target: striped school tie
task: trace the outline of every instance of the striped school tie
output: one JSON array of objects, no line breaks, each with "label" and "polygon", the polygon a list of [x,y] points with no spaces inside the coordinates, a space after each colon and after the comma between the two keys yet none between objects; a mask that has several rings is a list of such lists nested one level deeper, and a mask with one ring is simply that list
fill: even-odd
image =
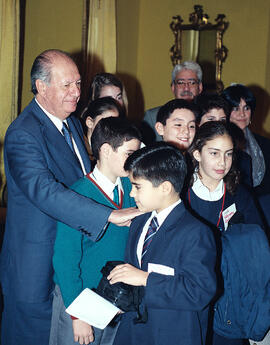
[{"label": "striped school tie", "polygon": [[143,258],[147,251],[152,241],[153,237],[156,233],[157,230],[159,226],[158,222],[156,217],[153,217],[148,228],[147,232],[145,236],[142,252],[141,261],[143,261]]}]

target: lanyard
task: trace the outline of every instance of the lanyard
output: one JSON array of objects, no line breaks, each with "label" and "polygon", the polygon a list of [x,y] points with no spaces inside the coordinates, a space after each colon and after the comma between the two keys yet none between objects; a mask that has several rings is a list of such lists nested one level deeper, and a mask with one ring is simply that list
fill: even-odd
[{"label": "lanyard", "polygon": [[[224,207],[225,201],[226,189],[226,185],[224,182],[224,192],[223,197],[221,210],[220,212],[218,221],[216,226],[219,227],[219,226],[221,219]],[[190,187],[188,190],[188,196],[189,204],[191,207],[190,191]]]}]

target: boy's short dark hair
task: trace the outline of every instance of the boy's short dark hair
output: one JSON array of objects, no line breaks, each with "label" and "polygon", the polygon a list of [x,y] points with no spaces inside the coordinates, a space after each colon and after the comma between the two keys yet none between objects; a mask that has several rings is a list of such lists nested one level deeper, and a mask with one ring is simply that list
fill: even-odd
[{"label": "boy's short dark hair", "polygon": [[177,193],[181,192],[187,171],[187,166],[184,157],[178,148],[164,142],[157,142],[153,144],[142,148],[130,155],[125,162],[124,169],[132,174],[134,178],[142,178],[151,182],[155,188],[165,181],[169,181],[173,186]]},{"label": "boy's short dark hair", "polygon": [[195,100],[195,104],[198,106],[199,114],[198,112],[197,122],[200,123],[202,117],[206,114],[213,109],[222,109],[224,112],[226,116],[226,120],[229,120],[230,115],[231,111],[231,108],[228,102],[221,96],[217,94],[211,94],[209,95],[198,95]]},{"label": "boy's short dark hair", "polygon": [[192,102],[188,102],[187,100],[181,99],[174,99],[161,106],[158,112],[156,122],[160,122],[165,126],[167,120],[176,109],[185,109],[190,110],[194,115],[196,119],[198,115],[198,110],[196,105]]},{"label": "boy's short dark hair", "polygon": [[96,126],[92,134],[91,139],[91,146],[94,157],[98,160],[99,158],[99,153],[100,149],[103,144],[107,143],[115,150],[122,145],[125,141],[129,141],[133,139],[137,139],[137,140],[141,141],[141,135],[137,127],[130,122],[126,118],[109,117],[108,118],[104,118],[99,121]]}]

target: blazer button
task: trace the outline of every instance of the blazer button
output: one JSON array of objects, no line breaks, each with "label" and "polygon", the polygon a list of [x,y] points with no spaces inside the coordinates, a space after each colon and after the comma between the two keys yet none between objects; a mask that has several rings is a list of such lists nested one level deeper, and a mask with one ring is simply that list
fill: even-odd
[{"label": "blazer button", "polygon": [[231,320],[227,320],[227,325],[231,325]]}]

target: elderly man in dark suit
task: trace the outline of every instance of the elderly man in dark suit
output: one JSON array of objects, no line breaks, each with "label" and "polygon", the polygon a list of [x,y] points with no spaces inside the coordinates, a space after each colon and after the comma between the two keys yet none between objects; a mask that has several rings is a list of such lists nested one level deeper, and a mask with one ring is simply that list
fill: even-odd
[{"label": "elderly man in dark suit", "polygon": [[57,220],[89,236],[94,242],[105,231],[107,222],[118,224],[125,224],[139,212],[133,209],[113,211],[71,191],[68,187],[90,170],[90,162],[83,141],[83,136],[79,120],[70,115],[76,108],[80,95],[81,78],[76,65],[67,53],[57,50],[49,50],[40,54],[34,61],[31,72],[32,91],[35,97],[8,129],[6,134],[4,154],[8,193],[8,201],[6,229],[1,257],[1,280],[4,298],[4,306],[2,328],[2,345],[47,345],[49,341],[52,302],[53,280],[52,259]]},{"label": "elderly man in dark suit", "polygon": [[[175,99],[185,99],[191,101],[202,92],[203,88],[202,81],[202,71],[200,66],[196,62],[190,61],[186,61],[177,65],[173,68],[172,75],[171,90],[174,95]],[[151,136],[155,137],[156,140],[161,141],[162,137],[155,131],[155,126],[156,122],[157,114],[160,108],[160,106],[148,110],[145,112],[144,119],[148,128],[143,129]],[[145,141],[147,142],[147,137]]]}]

